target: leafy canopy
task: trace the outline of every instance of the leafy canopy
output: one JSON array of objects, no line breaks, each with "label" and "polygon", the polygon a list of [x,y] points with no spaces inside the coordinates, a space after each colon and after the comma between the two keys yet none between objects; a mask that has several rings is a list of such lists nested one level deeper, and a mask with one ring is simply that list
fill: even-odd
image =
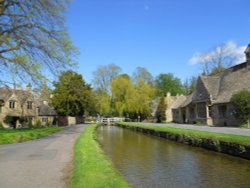
[{"label": "leafy canopy", "polygon": [[236,93],[232,96],[231,101],[235,107],[235,112],[236,110],[235,116],[240,119],[242,119],[245,123],[247,120],[249,125],[250,121],[250,91],[244,90],[243,90]]},{"label": "leafy canopy", "polygon": [[40,79],[45,76],[44,73],[56,74],[65,69],[73,66],[72,57],[78,52],[72,44],[69,38],[65,24],[64,13],[66,8],[69,4],[69,0],[0,0],[0,66],[1,82],[3,78],[7,79],[13,76],[15,80],[26,81],[31,80],[36,82]]},{"label": "leafy canopy", "polygon": [[173,95],[174,96],[178,94],[182,94],[184,93],[181,81],[179,78],[175,77],[174,76],[172,73],[167,73],[169,74],[161,74],[157,76],[155,80],[155,84],[156,92],[157,96],[162,96],[166,95],[166,93],[170,92],[172,96]]},{"label": "leafy canopy", "polygon": [[81,75],[76,73],[72,71],[66,71],[68,72],[63,72],[60,76],[58,82],[54,82],[54,86],[55,88],[53,92],[52,104],[59,115],[70,116],[80,116],[84,115],[85,112],[93,112],[94,100],[94,96],[91,89],[90,85],[86,84]]}]

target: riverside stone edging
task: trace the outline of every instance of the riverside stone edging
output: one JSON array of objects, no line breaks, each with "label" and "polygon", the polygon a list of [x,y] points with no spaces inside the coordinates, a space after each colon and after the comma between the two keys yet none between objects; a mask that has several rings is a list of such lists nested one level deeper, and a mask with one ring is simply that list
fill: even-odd
[{"label": "riverside stone edging", "polygon": [[124,128],[130,129],[134,131],[140,132],[151,135],[156,136],[170,140],[189,145],[197,147],[199,147],[214,151],[239,157],[244,158],[250,160],[250,146],[240,144],[236,143],[222,141],[218,140],[214,140],[209,138],[193,138],[187,135],[168,132],[162,131],[158,131],[150,129],[140,127],[136,127],[122,124],[114,124],[117,126]]}]

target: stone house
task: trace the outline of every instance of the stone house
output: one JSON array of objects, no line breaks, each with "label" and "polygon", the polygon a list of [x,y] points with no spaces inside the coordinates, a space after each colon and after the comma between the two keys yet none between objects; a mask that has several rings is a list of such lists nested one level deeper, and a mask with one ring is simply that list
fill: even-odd
[{"label": "stone house", "polygon": [[49,124],[57,124],[57,114],[55,110],[51,107],[49,105],[47,100],[42,100],[44,101],[40,101],[37,105],[37,119],[39,119],[43,125],[48,123]]},{"label": "stone house", "polygon": [[[30,84],[26,87],[26,90],[18,89],[12,89],[7,87],[1,88],[0,89],[0,123],[2,123],[4,127],[12,127],[17,128],[21,126],[21,119],[24,118],[31,121],[32,121],[33,125],[38,119],[41,120],[42,124],[46,124],[46,122],[50,122],[49,123],[53,122],[54,118],[56,117],[56,113],[55,112],[49,105],[45,103],[37,102],[38,100],[35,99],[32,93],[32,88]],[[3,122],[6,118],[7,117],[10,117],[12,120],[11,126]]]},{"label": "stone house", "polygon": [[179,123],[197,123],[210,125],[225,126],[236,126],[242,124],[241,120],[236,119],[234,115],[235,111],[233,106],[230,102],[232,95],[241,90],[245,89],[250,91],[250,46],[249,44],[245,51],[246,57],[246,62],[239,64],[227,69],[223,72],[214,75],[204,76],[199,76],[196,87],[195,91],[191,95],[187,96],[185,101],[179,105],[171,108],[172,113],[173,121]]},{"label": "stone house", "polygon": [[187,98],[187,97],[183,95],[171,96],[171,93],[168,92],[165,98],[165,103],[167,106],[166,112],[165,114],[166,118],[166,122],[171,122],[175,119],[179,117],[175,117],[172,115],[177,115],[176,113],[172,113],[172,110],[178,108]]},{"label": "stone house", "polygon": [[1,102],[0,109],[0,122],[6,127],[10,126],[4,123],[4,119],[8,116],[12,117],[13,121],[12,125],[13,127],[17,127],[21,124],[20,123],[19,121],[21,117],[25,117],[33,122],[35,121],[36,114],[36,110],[34,98],[32,94],[32,89],[30,85],[28,85],[26,89],[26,90],[15,89],[11,89],[6,87],[4,88],[0,88],[0,104]]}]

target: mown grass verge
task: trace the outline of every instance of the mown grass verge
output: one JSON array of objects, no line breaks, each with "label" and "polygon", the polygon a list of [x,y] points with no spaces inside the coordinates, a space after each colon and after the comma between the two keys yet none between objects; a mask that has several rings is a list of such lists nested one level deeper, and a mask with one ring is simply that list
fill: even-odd
[{"label": "mown grass verge", "polygon": [[64,128],[60,127],[55,126],[53,127],[40,128],[30,129],[0,129],[0,144],[7,144],[23,142],[25,141],[37,139],[42,137],[47,136],[54,133],[59,131],[63,129]]},{"label": "mown grass verge", "polygon": [[98,125],[89,125],[84,131],[77,140],[74,149],[73,172],[71,180],[71,188],[103,188],[107,187],[108,188],[126,188],[130,186],[115,168],[113,167],[111,162],[107,158],[100,147],[96,140],[96,135],[95,131]]},{"label": "mown grass verge", "polygon": [[147,125],[132,123],[123,122],[116,124],[119,126],[152,135],[157,136],[171,140],[187,144],[194,146],[201,147],[219,152],[225,153],[245,158],[250,160],[250,136],[244,136],[228,134],[218,133],[213,133],[211,132],[194,130],[177,128],[151,125]]}]

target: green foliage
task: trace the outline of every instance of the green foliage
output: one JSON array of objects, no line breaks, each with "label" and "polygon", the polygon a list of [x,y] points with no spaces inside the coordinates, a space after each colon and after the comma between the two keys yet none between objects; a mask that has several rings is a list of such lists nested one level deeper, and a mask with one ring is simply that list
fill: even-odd
[{"label": "green foliage", "polygon": [[22,126],[28,122],[27,118],[22,116],[22,117],[19,118],[19,122]]},{"label": "green foliage", "polygon": [[215,133],[211,132],[203,131],[188,129],[177,128],[171,127],[161,126],[151,125],[137,124],[125,122],[121,122],[123,123],[117,123],[119,124],[128,126],[132,128],[138,127],[144,129],[153,130],[159,132],[163,132],[170,133],[176,135],[183,135],[183,136],[192,138],[196,140],[198,139],[201,140],[210,140],[214,142],[214,144],[218,144],[217,145],[221,142],[233,143],[246,146],[250,146],[250,137],[248,136],[244,136],[229,134],[219,133]]},{"label": "green foliage", "polygon": [[15,121],[14,117],[10,116],[7,115],[4,120],[4,122],[5,124],[14,126],[15,122]]},{"label": "green foliage", "polygon": [[93,113],[95,105],[94,95],[91,89],[90,85],[86,84],[81,75],[76,73],[77,72],[70,71],[66,71],[68,72],[63,72],[60,76],[58,82],[54,82],[54,86],[55,88],[53,92],[52,104],[59,115],[68,116],[83,116],[85,112],[90,111]]},{"label": "green foliage", "polygon": [[99,112],[101,115],[106,117],[110,115],[111,109],[111,97],[106,93],[101,93],[103,94],[99,94],[99,102],[100,100],[99,107]]},{"label": "green foliage", "polygon": [[0,144],[8,144],[13,143],[22,142],[26,141],[40,138],[62,130],[62,128],[53,126],[55,127],[33,129],[1,129],[0,132]]},{"label": "green foliage", "polygon": [[158,105],[156,113],[157,121],[159,123],[160,123],[166,120],[166,110],[167,106],[165,102],[165,97],[161,97],[161,98]]},{"label": "green foliage", "polygon": [[250,91],[244,90],[243,90],[236,93],[232,96],[231,101],[235,108],[235,116],[240,119],[244,121],[242,122],[247,122],[248,120],[248,126],[250,126],[249,123],[250,125]]},{"label": "green foliage", "polygon": [[114,115],[122,116],[126,116],[129,115],[129,118],[133,119],[137,119],[139,115],[141,120],[142,120],[150,116],[151,110],[151,108],[150,103],[154,95],[154,88],[147,84],[141,79],[138,79],[137,83],[134,85],[129,78],[122,76],[117,76],[111,83],[112,99],[114,110]]},{"label": "green foliage", "polygon": [[112,164],[104,154],[99,145],[95,139],[95,133],[96,125],[91,125],[87,127],[77,140],[74,149],[73,169],[73,173],[71,183],[71,188],[79,188],[86,187],[91,188],[106,187],[121,188],[130,187],[129,185],[119,173],[116,169],[113,168]]},{"label": "green foliage", "polygon": [[28,126],[30,129],[34,127],[33,126],[32,120],[29,120],[27,126],[28,124]]},{"label": "green foliage", "polygon": [[174,77],[174,75],[170,73],[166,74],[161,74],[156,77],[155,81],[156,95],[161,97],[165,95],[169,92],[174,96],[178,94],[183,94],[184,92],[181,81],[179,78]]},{"label": "green foliage", "polygon": [[58,73],[67,68],[71,68],[73,64],[72,58],[78,53],[76,48],[72,44],[68,35],[65,25],[64,13],[69,4],[69,0],[52,1],[36,0],[34,1],[24,0],[20,2],[15,0],[9,0],[7,1],[0,1],[0,23],[1,27],[0,32],[0,50],[1,72],[1,77],[9,77],[10,73],[17,80],[24,81],[22,80],[42,81],[42,78],[45,77],[44,72],[53,74]]},{"label": "green foliage", "polygon": [[1,123],[0,121],[0,129],[4,128],[2,121]]},{"label": "green foliage", "polygon": [[41,120],[39,119],[37,119],[35,123],[34,127],[39,128],[43,127],[42,126]]}]

